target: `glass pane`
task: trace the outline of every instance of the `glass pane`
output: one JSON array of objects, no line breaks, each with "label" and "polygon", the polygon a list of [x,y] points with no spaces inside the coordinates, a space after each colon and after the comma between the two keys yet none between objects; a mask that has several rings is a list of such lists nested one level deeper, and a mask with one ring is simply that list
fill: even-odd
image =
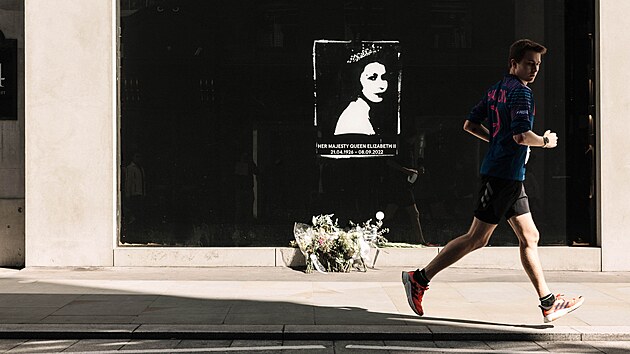
[{"label": "glass pane", "polygon": [[[517,38],[529,36],[550,47],[537,80],[532,86],[537,105],[536,133],[552,128],[561,137],[567,136],[565,116],[565,63],[564,2],[540,1],[546,6],[534,7],[515,1],[496,0],[402,1],[282,1],[278,0],[186,1],[121,1],[122,51],[121,109],[123,217],[121,243],[196,246],[288,246],[294,222],[310,222],[312,215],[335,214],[341,225],[369,220],[380,210],[386,211],[389,241],[419,243],[419,236],[407,192],[406,175],[397,175],[387,157],[335,159],[317,154],[316,145],[321,133],[314,124],[315,113],[313,47],[316,40],[367,41],[398,41],[401,53],[400,134],[396,137],[397,153],[393,161],[421,172],[412,187],[426,241],[440,245],[467,231],[477,199],[480,165],[488,146],[462,130],[464,119],[486,90],[506,73],[508,46]],[[541,245],[567,244],[567,183],[566,148],[533,151],[525,184],[531,208],[541,234]],[[504,221],[491,240],[491,245],[517,245],[517,239]],[[397,212],[390,204],[397,200]]]}]

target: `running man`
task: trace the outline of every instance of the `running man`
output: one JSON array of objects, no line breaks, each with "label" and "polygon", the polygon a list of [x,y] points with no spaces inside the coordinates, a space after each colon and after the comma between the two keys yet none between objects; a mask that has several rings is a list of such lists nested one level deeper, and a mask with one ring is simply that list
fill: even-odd
[{"label": "running man", "polygon": [[[548,130],[541,136],[532,131],[535,111],[533,95],[527,84],[534,81],[539,70],[542,56],[548,50],[542,45],[527,39],[521,39],[511,45],[509,53],[509,74],[489,89],[479,103],[474,107],[464,123],[464,130],[489,143],[489,148],[481,167],[481,188],[477,207],[469,231],[448,243],[440,253],[422,270],[403,272],[402,278],[409,304],[417,315],[423,316],[422,300],[430,281],[438,273],[471,252],[486,245],[501,218],[505,217],[518,238],[521,262],[540,299],[540,306],[545,322],[556,320],[581,306],[584,300],[581,296],[569,299],[553,294],[546,283],[537,250],[539,234],[529,209],[528,198],[524,190],[525,166],[531,147],[552,148],[557,147],[557,134]],[[491,131],[481,124],[487,118]]]}]

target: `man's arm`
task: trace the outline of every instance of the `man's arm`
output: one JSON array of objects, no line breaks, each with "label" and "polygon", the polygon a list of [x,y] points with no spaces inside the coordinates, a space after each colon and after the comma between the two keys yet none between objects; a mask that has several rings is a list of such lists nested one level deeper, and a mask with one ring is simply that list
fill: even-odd
[{"label": "man's arm", "polygon": [[463,129],[471,134],[484,141],[489,142],[490,135],[489,134],[489,130],[483,125],[482,124],[473,122],[469,120],[466,120],[464,124]]},{"label": "man's arm", "polygon": [[549,130],[547,130],[541,137],[530,130],[520,134],[513,135],[514,140],[517,144],[522,145],[534,147],[551,148],[555,148],[557,145],[557,141],[558,139],[556,133]]}]

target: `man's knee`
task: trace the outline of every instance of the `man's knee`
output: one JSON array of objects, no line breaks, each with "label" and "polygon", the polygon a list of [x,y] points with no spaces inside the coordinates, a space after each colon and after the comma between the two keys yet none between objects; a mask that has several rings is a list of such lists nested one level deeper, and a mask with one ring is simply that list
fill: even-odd
[{"label": "man's knee", "polygon": [[468,239],[468,243],[470,246],[472,251],[473,250],[479,249],[485,247],[488,243],[490,238],[489,236],[472,233],[468,233],[466,236]]},{"label": "man's knee", "polygon": [[521,243],[520,243],[522,247],[533,247],[537,246],[540,239],[540,235],[539,230],[535,229],[533,230],[524,232],[523,235]]},{"label": "man's knee", "polygon": [[477,239],[475,243],[475,249],[479,249],[484,247],[487,246],[488,242],[489,242],[489,238],[479,238],[481,239]]}]

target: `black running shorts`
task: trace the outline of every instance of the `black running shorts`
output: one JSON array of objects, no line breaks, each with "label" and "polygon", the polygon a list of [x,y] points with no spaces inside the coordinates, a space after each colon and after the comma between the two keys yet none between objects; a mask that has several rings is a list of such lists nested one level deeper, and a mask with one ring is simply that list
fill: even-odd
[{"label": "black running shorts", "polygon": [[523,182],[498,178],[489,176],[482,176],[481,187],[478,197],[478,205],[474,213],[475,217],[484,222],[491,224],[498,224],[503,216],[507,219],[530,212],[528,198],[525,192]]}]

